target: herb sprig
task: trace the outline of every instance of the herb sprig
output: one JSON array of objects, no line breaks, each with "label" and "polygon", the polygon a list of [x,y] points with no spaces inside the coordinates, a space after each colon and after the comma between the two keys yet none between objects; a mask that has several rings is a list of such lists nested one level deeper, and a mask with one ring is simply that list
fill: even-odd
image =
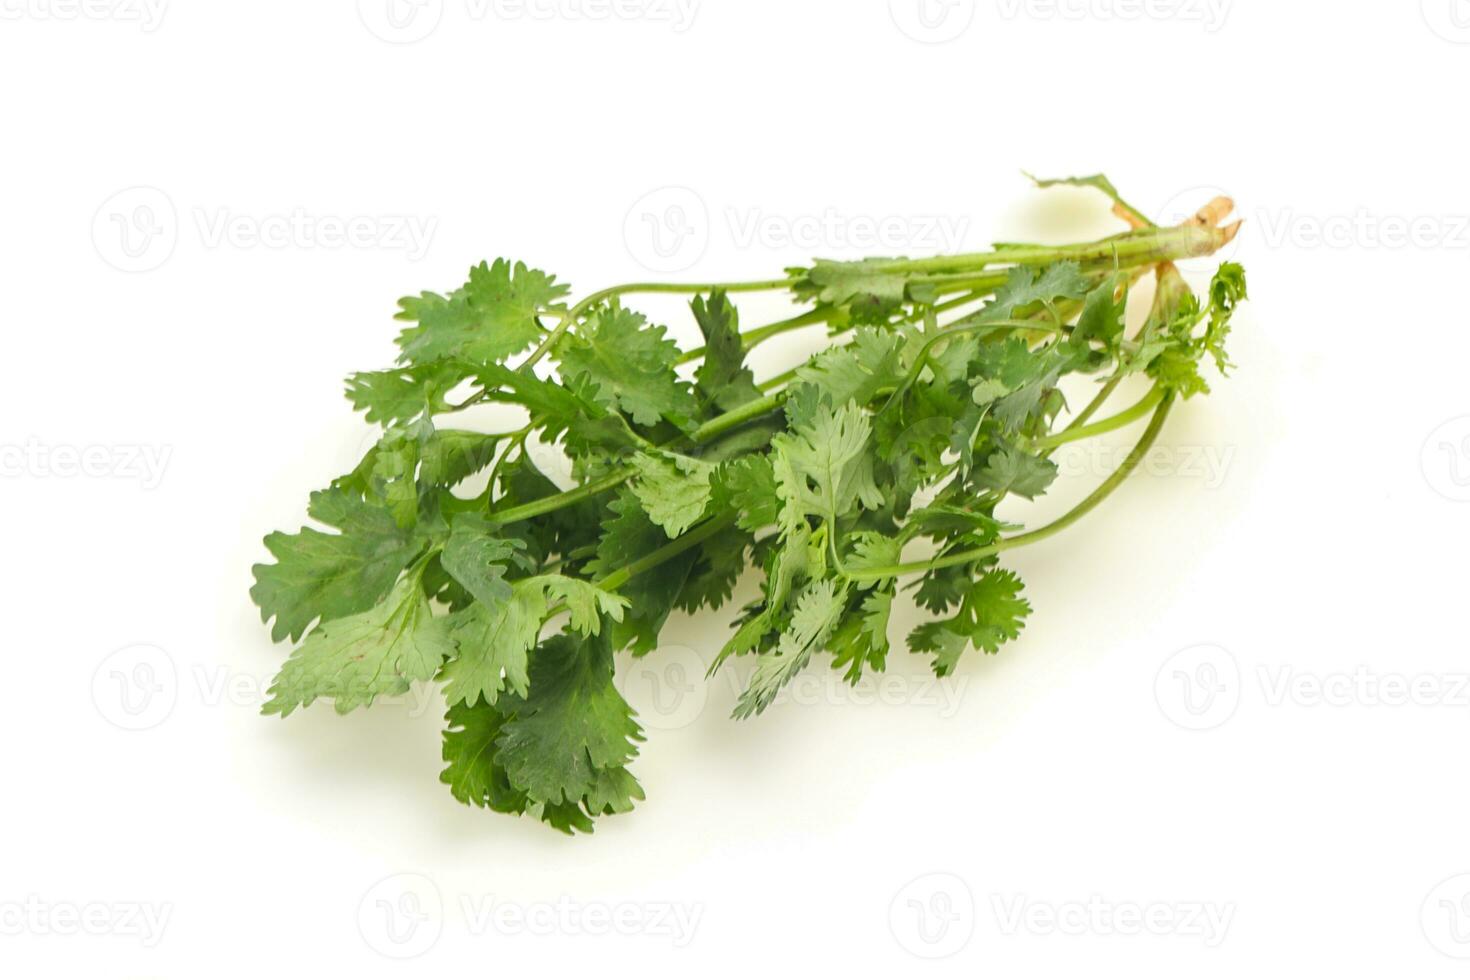
[{"label": "herb sprig", "polygon": [[[1190,290],[1173,261],[1212,254],[1234,237],[1229,201],[1216,200],[1180,227],[1157,228],[1100,176],[1052,181],[1100,189],[1131,229],[1101,241],[1062,246],[1006,245],[970,255],[815,262],[768,281],[695,284],[637,283],[597,291],[574,303],[556,277],[503,259],[475,266],[459,289],[401,299],[397,365],[349,377],[346,395],[383,434],[357,467],[310,497],[312,527],[264,539],[274,562],[255,566],[252,595],[276,640],[300,641],[271,686],[264,712],[283,716],[325,698],[342,713],[427,680],[441,683],[448,705],[441,777],[458,800],[508,813],[528,813],[565,832],[592,830],[594,817],[628,811],[644,794],[629,768],[644,732],[614,685],[615,653],[652,651],[671,612],[721,607],[750,565],[762,576],[761,598],[741,611],[710,672],[739,656],[754,664],[734,715],[755,716],[823,652],[850,683],[887,665],[893,604],[904,588],[930,616],[902,645],[948,675],[971,648],[993,654],[1018,635],[1031,610],[1018,576],[998,563],[1004,553],[1058,533],[1094,509],[1136,469],[1179,401],[1207,392],[1203,363],[1224,374],[1230,315],[1247,294],[1241,267],[1223,263],[1203,297]],[[1061,518],[1026,531],[996,516],[1006,497],[1037,498],[1054,482],[1058,447],[1148,419],[1139,441],[1115,472]],[[774,336],[821,323],[833,344],[789,371],[760,382],[746,363],[751,350]],[[647,293],[687,294],[705,344],[687,352],[623,301]],[[806,309],[788,319],[742,331],[736,296],[786,290]],[[518,405],[526,421],[514,431],[490,433],[459,427],[456,414],[476,404]],[[1131,336],[1124,323],[1128,290],[1150,273],[1158,282],[1147,320]],[[535,448],[554,444],[570,457],[577,485],[563,490],[537,466]],[[1077,373],[1098,378],[1097,395],[1065,422],[1061,380]],[[1102,409],[1130,374],[1152,380],[1145,398],[1109,416]],[[484,491],[467,493],[462,485],[488,469]]]}]

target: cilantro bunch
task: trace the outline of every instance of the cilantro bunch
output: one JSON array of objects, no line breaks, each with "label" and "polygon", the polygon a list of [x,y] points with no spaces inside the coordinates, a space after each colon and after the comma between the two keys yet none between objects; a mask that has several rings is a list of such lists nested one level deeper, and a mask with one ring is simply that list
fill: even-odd
[{"label": "cilantro bunch", "polygon": [[[671,612],[721,607],[749,567],[763,580],[760,599],[740,611],[711,671],[740,656],[754,663],[735,716],[759,715],[791,679],[824,653],[849,682],[885,667],[891,652],[890,614],[902,588],[931,616],[901,643],[946,676],[970,648],[993,654],[1018,635],[1031,610],[1018,577],[999,563],[1003,553],[1057,533],[1093,509],[1137,467],[1177,402],[1208,391],[1201,364],[1225,371],[1230,314],[1247,293],[1239,265],[1222,264],[1205,297],[1194,295],[1172,260],[1211,254],[1232,238],[1238,225],[1219,227],[1230,203],[1217,200],[1184,226],[1158,228],[1122,200],[1104,177],[1066,179],[1107,193],[1132,230],[1101,241],[1067,246],[1007,245],[971,255],[816,262],[772,281],[690,285],[641,283],[597,291],[574,303],[554,276],[503,259],[473,267],[461,288],[402,299],[398,365],[349,377],[347,396],[383,434],[355,469],[311,496],[307,512],[318,525],[264,539],[274,562],[255,566],[252,596],[276,639],[298,643],[271,686],[264,712],[285,716],[324,697],[341,713],[437,680],[448,702],[441,777],[458,800],[505,813],[528,813],[565,832],[592,830],[594,817],[628,811],[644,793],[629,768],[643,731],[614,685],[615,653],[652,651]],[[1026,531],[996,515],[1006,497],[1036,498],[1057,477],[1056,448],[1148,418],[1138,443],[1115,472],[1062,518]],[[745,358],[769,337],[821,323],[834,343],[791,371],[758,382]],[[686,351],[622,300],[633,293],[687,293],[705,345]],[[733,296],[786,289],[806,308],[788,320],[743,330]],[[457,413],[477,404],[518,405],[525,423],[511,432],[462,428]],[[1146,274],[1158,280],[1147,321],[1130,336],[1123,319],[1128,290]],[[1098,378],[1096,396],[1066,419],[1059,382],[1076,373]],[[570,458],[576,486],[562,488],[536,465],[537,446],[556,446]],[[1153,381],[1146,398],[1109,416],[1101,410],[1125,378],[1138,373]],[[478,473],[484,491],[463,490]]]}]

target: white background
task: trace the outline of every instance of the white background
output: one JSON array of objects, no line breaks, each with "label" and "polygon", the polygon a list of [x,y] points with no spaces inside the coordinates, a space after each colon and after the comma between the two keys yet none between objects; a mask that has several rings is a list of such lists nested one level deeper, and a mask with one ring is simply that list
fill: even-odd
[{"label": "white background", "polygon": [[[934,0],[921,20],[916,0],[702,0],[686,22],[673,6],[633,1],[633,18],[432,0],[394,32],[382,2],[133,3],[0,0],[5,180],[0,184],[6,643],[0,710],[7,776],[0,822],[0,972],[31,978],[509,975],[534,969],[682,978],[804,968],[857,975],[1235,977],[1248,972],[1461,977],[1470,951],[1467,725],[1464,553],[1470,537],[1470,337],[1462,300],[1470,243],[1463,105],[1470,59],[1470,6],[1461,0],[1392,3]],[[337,718],[324,704],[283,721],[257,715],[262,688],[282,660],[246,595],[265,532],[300,526],[307,494],[355,462],[368,431],[340,394],[345,374],[390,363],[397,296],[457,285],[470,263],[503,254],[549,269],[584,291],[635,278],[763,278],[810,256],[978,248],[993,240],[1088,238],[1119,229],[1095,195],[1030,190],[1020,169],[1059,175],[1104,169],[1143,210],[1178,219],[1221,189],[1237,198],[1252,300],[1237,322],[1234,376],[1171,417],[1153,465],[1079,527],[1013,557],[1036,611],[1023,638],[994,659],[972,654],[950,688],[925,683],[925,661],[898,653],[888,686],[853,692],[814,680],[756,721],[732,723],[730,686],[696,687],[664,718],[651,692],[718,648],[731,612],[671,622],[665,649],[620,679],[651,729],[637,771],[649,800],[582,839],[459,805],[438,782],[440,704],[430,695]],[[1052,509],[1078,497],[1117,456],[1074,459]],[[770,373],[821,343],[820,331],[762,349]],[[693,329],[674,306],[650,306],[687,341]],[[331,226],[351,218],[362,238],[333,247]],[[599,913],[618,917],[633,934],[596,935]],[[406,219],[433,232],[416,245],[395,230]],[[883,218],[897,242],[861,242]]]}]

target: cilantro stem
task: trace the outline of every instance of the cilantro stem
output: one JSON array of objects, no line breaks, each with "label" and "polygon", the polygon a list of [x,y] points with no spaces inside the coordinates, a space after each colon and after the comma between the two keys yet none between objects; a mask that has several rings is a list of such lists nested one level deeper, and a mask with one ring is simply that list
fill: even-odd
[{"label": "cilantro stem", "polygon": [[[1226,230],[1196,225],[1184,225],[1172,228],[1147,228],[1080,245],[1056,246],[1009,246],[986,252],[875,263],[875,268],[881,271],[935,273],[912,280],[951,292],[972,292],[983,295],[1001,287],[1009,276],[1008,268],[975,275],[993,265],[1042,265],[1060,261],[1125,263],[1130,266],[1148,265],[1163,261],[1210,254],[1228,240]],[[771,291],[790,287],[791,278],[739,282],[686,284],[644,282],[619,285],[590,294],[566,313],[519,368],[526,371],[540,361],[564,334],[597,304],[622,295],[637,293],[697,293],[721,290],[727,293]],[[747,349],[782,332],[827,320],[833,311],[819,307],[805,313],[748,333]],[[690,351],[679,363],[693,360],[700,352]]]},{"label": "cilantro stem", "polygon": [[[995,291],[1010,277],[1009,268],[972,274],[991,265],[1038,265],[1067,260],[1140,266],[1182,257],[1209,254],[1226,241],[1227,230],[1196,225],[1185,225],[1172,228],[1147,228],[1076,246],[1005,246],[989,252],[877,263],[882,271],[936,273],[925,281],[944,293],[965,292],[935,309],[964,305]],[[612,287],[590,294],[572,307],[519,368],[528,371],[593,307],[614,297],[634,293],[698,293],[719,290],[729,293],[771,291],[790,287],[790,278],[742,282],[686,284],[641,282]],[[499,524],[514,523],[570,506],[622,485],[636,473],[631,467],[625,467],[576,488],[488,515]],[[780,407],[786,394],[781,390],[706,422],[689,437],[696,443],[707,441]],[[802,314],[746,333],[748,347],[781,333],[828,320],[832,311],[819,307]],[[1153,406],[1141,403],[1115,417],[1092,426],[1071,426],[1071,432],[1093,434],[1126,425]],[[938,559],[944,564],[919,563],[912,571],[961,563],[968,551]],[[1004,551],[1007,541],[1027,542],[1047,528],[993,544]],[[766,388],[794,376],[794,370],[767,382]],[[979,329],[979,325],[949,328],[938,337],[957,330]],[[1058,436],[1048,436],[1036,444],[1043,447]],[[1166,415],[1169,402],[1164,399],[1160,410]],[[1100,488],[1110,492],[1114,484],[1106,483]],[[870,570],[859,577],[874,578]],[[984,328],[1003,326],[999,321]]]},{"label": "cilantro stem", "polygon": [[1165,395],[1160,387],[1154,387],[1146,396],[1129,408],[1109,417],[1094,423],[1074,427],[1070,426],[1063,431],[1033,440],[1032,447],[1038,449],[1050,449],[1074,441],[1106,433],[1123,427],[1141,418],[1158,405]]},{"label": "cilantro stem", "polygon": [[1148,427],[1120,466],[1086,498],[1058,519],[1037,529],[998,540],[991,545],[950,554],[933,560],[897,564],[885,567],[867,568],[851,573],[848,577],[854,581],[879,580],[969,563],[1046,539],[1071,526],[1100,504],[1117,489],[1138,466],[1156,441],[1173,403],[1173,394],[1165,394],[1160,397]]},{"label": "cilantro stem", "polygon": [[696,443],[707,442],[737,427],[769,413],[780,407],[786,398],[785,392],[777,392],[749,402],[706,422],[695,430],[690,437]]},{"label": "cilantro stem", "polygon": [[870,264],[875,271],[942,274],[971,272],[994,265],[1044,265],[1060,261],[1119,261],[1131,265],[1147,265],[1167,260],[1207,255],[1217,250],[1227,239],[1227,230],[1193,224],[1167,228],[1149,228],[1127,232],[1091,243],[1057,246],[1029,245],[1004,246],[991,251],[920,259],[902,259]]},{"label": "cilantro stem", "polygon": [[566,491],[497,512],[493,511],[487,515],[490,520],[499,525],[511,524],[530,519],[575,504],[609,490],[614,489],[633,476],[636,471],[631,467],[624,467],[601,478]]},{"label": "cilantro stem", "polygon": [[799,370],[802,365],[798,365],[771,378],[757,384],[757,387],[764,392],[788,383],[795,379]]},{"label": "cilantro stem", "polygon": [[614,591],[633,577],[658,565],[697,545],[734,524],[735,520],[732,515],[707,521],[641,558],[626,565],[595,583],[597,587],[610,591]]},{"label": "cilantro stem", "polygon": [[1110,397],[1122,381],[1122,375],[1116,375],[1106,382],[1090,402],[1070,421],[1065,431],[1081,428],[1101,407]]}]

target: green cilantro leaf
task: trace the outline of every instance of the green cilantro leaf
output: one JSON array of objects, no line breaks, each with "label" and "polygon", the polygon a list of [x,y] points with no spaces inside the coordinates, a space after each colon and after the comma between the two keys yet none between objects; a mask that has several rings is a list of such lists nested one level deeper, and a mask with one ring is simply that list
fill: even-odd
[{"label": "green cilantro leaf", "polygon": [[858,503],[870,509],[881,507],[884,499],[873,478],[873,460],[867,449],[872,427],[865,413],[854,404],[849,403],[835,409],[825,404],[818,408],[810,425],[798,427],[794,433],[781,435],[772,440],[775,479],[782,498],[799,513],[833,519],[848,512]]},{"label": "green cilantro leaf", "polygon": [[513,785],[524,788],[531,799],[548,804],[580,802],[598,787],[598,771],[626,765],[636,754],[635,742],[642,740],[642,733],[625,701],[614,687],[612,650],[604,630],[598,637],[580,639],[566,634],[549,639],[535,650],[531,661],[529,694],[515,709],[515,717],[506,723],[497,745],[496,762],[504,766]]},{"label": "green cilantro leaf", "polygon": [[852,262],[818,260],[810,267],[788,269],[793,291],[800,298],[847,309],[855,322],[873,324],[884,322],[905,302],[909,278],[907,274],[893,269],[894,259],[866,259]]},{"label": "green cilantro leaf", "polygon": [[454,798],[464,803],[504,813],[522,813],[527,805],[526,793],[512,786],[505,768],[494,760],[495,745],[502,733],[505,716],[490,705],[452,704],[448,710],[441,754],[446,766],[440,778],[449,787]]},{"label": "green cilantro leaf", "polygon": [[1120,272],[1110,276],[1088,293],[1071,337],[1072,345],[1083,346],[1089,341],[1096,340],[1109,347],[1114,346],[1124,333],[1128,276]]},{"label": "green cilantro leaf", "polygon": [[308,510],[310,517],[342,532],[333,535],[308,527],[295,534],[273,533],[265,538],[265,545],[277,562],[253,566],[255,584],[250,593],[266,623],[275,618],[271,638],[298,640],[317,619],[328,621],[371,608],[384,597],[420,547],[412,536],[397,525],[390,512],[367,503],[339,488],[313,493]]},{"label": "green cilantro leaf", "polygon": [[857,330],[851,345],[829,349],[816,355],[805,365],[797,369],[797,377],[821,390],[831,405],[840,406],[850,403],[867,404],[881,388],[895,388],[903,381],[905,371],[899,355],[903,340],[895,334],[867,328]]},{"label": "green cilantro leaf", "polygon": [[494,460],[500,441],[498,437],[465,430],[438,429],[423,447],[420,457],[420,476],[425,483],[437,486],[452,487],[490,465]]},{"label": "green cilantro leaf", "polygon": [[1044,493],[1057,476],[1058,470],[1057,464],[1047,458],[1031,454],[1012,446],[1004,446],[992,454],[975,476],[976,484],[1000,494],[1014,494],[1031,500]]},{"label": "green cilantro leaf", "polygon": [[272,683],[263,713],[287,715],[324,697],[332,699],[339,714],[372,702],[377,696],[404,694],[412,681],[429,680],[454,649],[443,620],[434,618],[416,575],[405,576],[386,599],[368,611],[323,623],[295,650]]},{"label": "green cilantro leaf", "polygon": [[456,517],[441,556],[442,567],[482,604],[492,608],[509,600],[512,590],[504,578],[506,566],[517,554],[520,542],[496,538],[493,525],[478,515],[466,514]]},{"label": "green cilantro leaf", "polygon": [[455,657],[444,667],[445,698],[452,704],[462,702],[471,706],[480,700],[493,706],[503,690],[524,696],[529,687],[528,654],[535,645],[549,609],[543,589],[534,584],[517,583],[506,598],[487,604],[478,601],[450,616],[448,620],[451,637],[455,645]]},{"label": "green cilantro leaf", "polygon": [[773,469],[769,458],[764,455],[751,455],[727,462],[720,467],[714,481],[714,487],[717,497],[735,511],[738,527],[753,533],[777,522],[780,504]]},{"label": "green cilantro leaf", "polygon": [[811,583],[797,600],[790,627],[783,633],[775,651],[758,657],[755,671],[747,688],[740,698],[734,711],[734,717],[741,719],[763,712],[773,701],[781,689],[808,664],[813,653],[821,647],[836,626],[844,610],[846,595],[845,587],[830,579]]},{"label": "green cilantro leaf", "polygon": [[570,629],[587,636],[595,636],[599,634],[604,616],[620,623],[629,604],[627,599],[583,580],[561,575],[544,575],[528,580],[527,584],[538,584],[544,588],[550,600],[560,600],[568,608]]},{"label": "green cilantro leaf", "polygon": [[990,322],[1018,318],[1028,311],[1042,307],[1057,300],[1082,298],[1091,288],[1091,282],[1082,274],[1078,263],[1067,261],[1050,265],[1039,271],[1033,266],[1019,266],[1012,270],[1006,283],[996,294],[993,300],[973,319],[961,322]]},{"label": "green cilantro leaf", "polygon": [[688,457],[671,454],[656,456],[641,453],[632,463],[639,475],[632,485],[633,491],[650,520],[664,529],[670,538],[678,537],[704,515],[712,495],[711,479],[715,470],[713,465]]},{"label": "green cilantro leaf", "polygon": [[630,812],[634,808],[634,803],[645,799],[644,790],[626,767],[608,767],[595,770],[592,789],[584,796],[583,805],[587,813],[594,815],[607,815]]},{"label": "green cilantro leaf", "polygon": [[483,262],[471,269],[466,285],[446,296],[428,292],[402,299],[397,319],[418,324],[402,331],[398,339],[403,363],[419,365],[447,358],[460,358],[476,364],[496,364],[527,349],[543,334],[537,316],[565,308],[558,302],[570,289],[543,272],[498,258],[492,266]]},{"label": "green cilantro leaf", "polygon": [[892,586],[868,592],[864,595],[858,608],[846,615],[828,643],[832,653],[834,669],[845,669],[845,678],[851,683],[857,683],[865,668],[880,672],[885,669],[889,644],[887,633],[894,593]]},{"label": "green cilantro leaf", "polygon": [[903,541],[872,531],[864,531],[853,535],[850,541],[852,552],[844,561],[844,567],[848,573],[875,570],[899,564]]},{"label": "green cilantro leaf", "polygon": [[585,329],[574,335],[568,335],[558,349],[564,379],[578,379],[595,388],[595,399],[610,409],[627,412],[638,425],[653,426],[665,418],[682,423],[696,416],[697,406],[690,386],[675,375],[674,366],[679,351],[673,341],[666,339],[664,327],[648,325],[644,316],[613,304],[593,313]]},{"label": "green cilantro leaf", "polygon": [[941,677],[953,672],[960,656],[969,645],[994,655],[1004,642],[1017,638],[1031,609],[1029,603],[1021,597],[1022,583],[1014,573],[1001,569],[990,569],[964,590],[960,610],[950,619],[922,624],[910,634],[909,645],[914,651],[935,653],[934,670]]},{"label": "green cilantro leaf", "polygon": [[444,667],[445,697],[450,703],[463,702],[473,705],[479,698],[493,706],[503,690],[525,697],[528,689],[528,657],[556,600],[564,603],[570,615],[570,629],[587,636],[598,635],[605,615],[619,622],[628,604],[625,599],[582,580],[551,574],[518,580],[510,586],[500,581],[489,595],[449,617],[449,626],[457,655]]},{"label": "green cilantro leaf", "polygon": [[467,364],[456,361],[437,361],[430,363],[381,371],[355,373],[347,379],[347,396],[357,410],[363,411],[368,422],[387,424],[412,421],[428,413],[446,411],[448,406],[444,396],[472,372]]},{"label": "green cilantro leaf", "polygon": [[691,308],[705,341],[705,354],[696,373],[697,387],[703,399],[724,411],[729,411],[760,397],[762,392],[755,386],[753,375],[744,362],[745,352],[739,329],[738,312],[723,290],[715,290],[708,297],[698,296],[692,301]]},{"label": "green cilantro leaf", "polygon": [[1209,321],[1202,340],[1203,347],[1213,358],[1217,368],[1223,376],[1231,366],[1224,347],[1230,331],[1231,320],[1237,305],[1247,298],[1247,287],[1243,268],[1237,263],[1225,263],[1220,266],[1212,280],[1209,293],[1210,298]]}]

